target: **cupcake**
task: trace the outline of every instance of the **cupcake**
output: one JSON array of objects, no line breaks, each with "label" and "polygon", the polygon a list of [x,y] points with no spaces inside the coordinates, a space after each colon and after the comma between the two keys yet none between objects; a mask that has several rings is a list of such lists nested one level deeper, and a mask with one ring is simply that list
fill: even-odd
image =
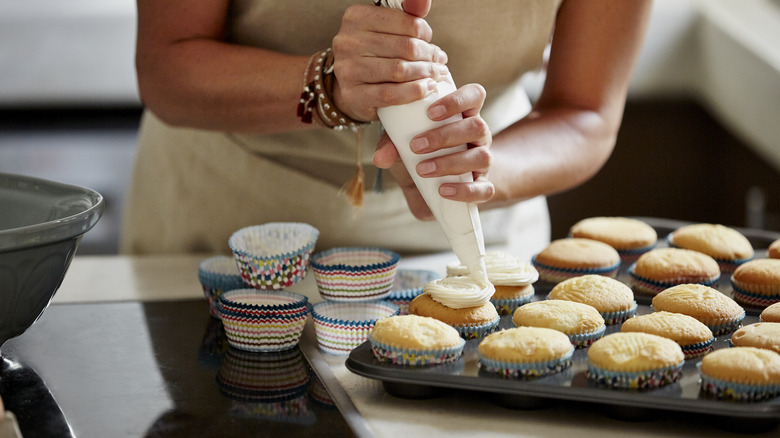
[{"label": "cupcake", "polygon": [[685,314],[659,311],[635,317],[623,323],[621,327],[621,332],[640,332],[653,334],[673,340],[680,345],[686,360],[702,356],[706,354],[711,350],[714,339],[712,331],[705,325],[698,320]]},{"label": "cupcake", "polygon": [[623,263],[629,264],[636,260],[640,255],[654,248],[658,238],[655,229],[641,220],[623,217],[592,217],[581,220],[573,225],[569,231],[570,237],[591,239],[603,242],[616,249]]},{"label": "cupcake", "polygon": [[655,311],[665,311],[686,314],[698,320],[704,324],[712,331],[714,336],[730,333],[739,327],[745,316],[745,310],[732,299],[717,290],[710,287],[698,284],[682,284],[667,289],[655,296],[652,300],[652,306]]},{"label": "cupcake", "polygon": [[776,239],[778,240],[773,241],[768,248],[767,252],[767,256],[770,258],[776,259],[780,259],[780,239]]},{"label": "cupcake", "polygon": [[715,259],[722,273],[732,273],[738,266],[754,257],[754,249],[746,237],[736,230],[719,224],[700,223],[680,227],[667,236],[667,241],[670,246],[697,251],[708,255]]},{"label": "cupcake", "polygon": [[612,388],[631,389],[649,389],[656,388],[676,382],[681,377],[684,355],[679,344],[669,339],[648,333],[634,332],[617,332],[605,336],[592,344],[588,351],[588,378],[600,385]]},{"label": "cupcake", "polygon": [[626,285],[615,279],[598,275],[586,275],[569,279],[555,285],[548,296],[549,299],[557,299],[578,302],[590,305],[600,312],[607,325],[618,324],[635,315],[637,307],[632,290]]},{"label": "cupcake", "polygon": [[559,331],[547,328],[535,327],[515,327],[493,333],[480,342],[478,348],[478,356],[481,369],[489,373],[493,373],[509,377],[540,377],[558,373],[570,367],[574,348],[567,336]]},{"label": "cupcake", "polygon": [[399,315],[378,320],[368,337],[371,344],[374,355],[378,360],[394,364],[423,366],[440,364],[454,361],[458,359],[462,353],[465,342],[453,327],[441,321],[432,318],[413,315]]},{"label": "cupcake", "polygon": [[631,285],[636,292],[650,295],[654,295],[663,290],[679,284],[692,283],[697,283],[709,286],[715,286],[720,276],[720,270],[718,264],[712,257],[696,251],[676,248],[656,248],[642,255],[629,269]]},{"label": "cupcake", "polygon": [[742,327],[731,335],[731,343],[735,346],[751,347],[768,349],[780,354],[780,323],[772,322],[759,322]]},{"label": "cupcake", "polygon": [[427,270],[403,269],[397,269],[393,286],[389,294],[383,299],[399,306],[400,310],[400,315],[404,315],[408,314],[409,305],[413,299],[423,292],[424,285],[441,277],[438,272]]},{"label": "cupcake", "polygon": [[590,274],[594,274],[615,277],[619,268],[621,260],[619,255],[615,249],[605,243],[590,239],[574,238],[566,238],[552,241],[546,248],[532,258],[532,264],[537,269],[542,280],[552,283],[556,283],[572,277]]},{"label": "cupcake", "polygon": [[559,300],[545,300],[526,304],[515,311],[512,319],[515,326],[540,327],[554,329],[567,335],[572,343],[576,348],[585,348],[604,335],[606,328],[603,317],[594,307],[579,302]]},{"label": "cupcake", "polygon": [[703,357],[700,365],[701,385],[701,391],[710,396],[720,399],[736,401],[758,401],[770,399],[780,395],[780,354],[769,350],[750,347],[721,348]]},{"label": "cupcake", "polygon": [[409,306],[409,313],[414,315],[431,317],[449,324],[455,328],[465,340],[480,338],[498,329],[500,318],[494,306],[489,300],[495,290],[492,284],[480,284],[471,277],[460,276],[458,277],[447,277],[429,282],[423,287],[423,293],[414,299]]},{"label": "cupcake", "polygon": [[[493,251],[488,251],[485,256],[485,262],[488,279],[493,285],[495,290],[491,300],[500,315],[511,315],[518,307],[531,301],[535,293],[533,283],[539,279],[539,273],[531,264],[505,252]],[[447,275],[451,277],[469,275],[468,267],[457,262],[447,264]]]},{"label": "cupcake", "polygon": [[760,322],[780,322],[780,302],[771,305],[765,308],[760,314]]},{"label": "cupcake", "polygon": [[225,291],[244,288],[247,286],[242,278],[237,266],[236,262],[233,257],[222,255],[217,255],[204,260],[199,264],[198,271],[198,278],[203,290],[204,295],[209,304],[209,311],[211,315],[218,318],[219,314],[216,303],[220,295]]},{"label": "cupcake", "polygon": [[780,259],[757,259],[748,262],[742,265],[733,272],[731,280],[735,300],[740,303],[749,306],[760,307],[762,308],[780,302]]}]

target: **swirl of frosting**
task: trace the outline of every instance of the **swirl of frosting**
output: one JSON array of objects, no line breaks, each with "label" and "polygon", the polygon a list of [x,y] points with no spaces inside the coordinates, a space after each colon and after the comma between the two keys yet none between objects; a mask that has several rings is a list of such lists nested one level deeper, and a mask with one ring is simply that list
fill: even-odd
[{"label": "swirl of frosting", "polygon": [[[485,254],[485,262],[488,278],[491,283],[495,285],[508,286],[525,286],[533,283],[539,279],[539,273],[531,264],[505,252],[495,251],[490,251]],[[447,264],[447,276],[458,276],[469,275],[468,268],[456,261]]]},{"label": "swirl of frosting", "polygon": [[455,309],[480,306],[489,301],[495,291],[495,287],[491,283],[481,284],[476,281],[472,278],[467,276],[459,276],[455,277],[447,277],[429,282],[424,287],[424,292],[430,295],[432,299],[447,307]]}]

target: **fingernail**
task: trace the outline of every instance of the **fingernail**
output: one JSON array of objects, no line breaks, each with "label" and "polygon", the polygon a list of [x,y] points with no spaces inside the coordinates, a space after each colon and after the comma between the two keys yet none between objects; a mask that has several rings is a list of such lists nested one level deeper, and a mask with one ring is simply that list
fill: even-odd
[{"label": "fingernail", "polygon": [[427,138],[423,137],[413,139],[410,143],[410,148],[413,152],[417,153],[424,152],[428,146],[428,142]]},{"label": "fingernail", "polygon": [[422,162],[417,165],[417,170],[419,175],[426,175],[430,174],[434,172],[436,168],[435,164],[431,162]]},{"label": "fingernail", "polygon": [[436,81],[432,79],[428,79],[426,82],[427,90],[429,93],[435,91],[437,86],[437,82]]},{"label": "fingernail", "polygon": [[450,72],[447,66],[445,65],[441,65],[438,69],[439,74],[441,77],[445,77],[449,76]]},{"label": "fingernail", "polygon": [[439,193],[440,195],[445,197],[454,196],[456,193],[456,189],[452,187],[448,186],[441,186],[439,189]]},{"label": "fingernail", "polygon": [[445,109],[442,105],[434,105],[428,108],[428,115],[430,119],[434,120],[438,119],[444,115],[446,110]]},{"label": "fingernail", "polygon": [[437,57],[439,62],[445,64],[448,62],[448,56],[445,51],[444,51],[440,49],[438,52],[438,57]]}]

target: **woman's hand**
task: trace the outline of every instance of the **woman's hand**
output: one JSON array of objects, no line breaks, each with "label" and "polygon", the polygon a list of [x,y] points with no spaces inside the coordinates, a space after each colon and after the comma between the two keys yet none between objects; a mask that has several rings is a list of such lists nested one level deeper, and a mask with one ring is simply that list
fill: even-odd
[{"label": "woman's hand", "polygon": [[[412,139],[411,146],[413,153],[428,153],[465,144],[469,147],[464,151],[421,161],[415,170],[421,177],[434,177],[448,175],[458,175],[470,172],[474,175],[474,181],[469,183],[444,183],[439,188],[439,194],[445,198],[465,202],[484,202],[492,198],[495,192],[494,186],[486,177],[491,165],[492,157],[490,151],[492,136],[487,124],[479,114],[485,99],[485,89],[477,84],[469,84],[440,99],[428,108],[428,117],[435,121],[443,120],[458,114],[464,115],[462,120],[439,127],[416,136]],[[379,142],[373,158],[374,163],[378,168],[389,169],[403,191],[410,209],[417,219],[431,220],[433,216],[403,164],[397,151],[389,137],[385,134]]]},{"label": "woman's hand", "polygon": [[431,43],[432,31],[426,21],[402,11],[370,5],[353,5],[345,11],[340,29],[332,42],[336,82],[333,92],[334,102],[341,111],[356,120],[377,120],[376,108],[407,103],[421,99],[435,89],[436,81],[448,74],[446,53]]}]

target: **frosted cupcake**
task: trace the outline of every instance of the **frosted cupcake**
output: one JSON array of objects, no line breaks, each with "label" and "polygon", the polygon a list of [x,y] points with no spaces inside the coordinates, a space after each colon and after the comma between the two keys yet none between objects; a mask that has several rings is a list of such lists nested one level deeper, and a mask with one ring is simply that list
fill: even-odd
[{"label": "frosted cupcake", "polygon": [[649,389],[656,388],[676,382],[682,375],[682,367],[684,363],[684,355],[679,344],[669,339],[648,333],[634,332],[627,333],[618,332],[605,336],[592,344],[588,351],[588,378],[600,385],[613,388],[630,389]]},{"label": "frosted cupcake", "polygon": [[[511,315],[518,307],[531,301],[535,293],[533,283],[539,279],[539,273],[531,264],[509,254],[505,252],[488,251],[485,256],[485,262],[488,279],[496,289],[490,300],[494,305],[500,315]],[[457,262],[453,262],[447,265],[447,273],[449,277],[469,275],[468,267]]]},{"label": "frosted cupcake", "polygon": [[712,331],[705,325],[693,317],[679,313],[674,313],[662,311],[635,317],[623,323],[621,327],[621,332],[644,332],[668,338],[678,343],[683,351],[686,360],[691,359],[705,355],[711,350],[714,339]]},{"label": "frosted cupcake", "polygon": [[556,330],[536,327],[515,327],[491,334],[481,341],[478,347],[479,366],[488,373],[494,373],[509,377],[523,377],[528,378],[545,376],[558,373],[570,367],[574,348],[566,335]]},{"label": "frosted cupcake", "polygon": [[440,364],[455,361],[461,356],[465,342],[453,327],[441,321],[432,318],[413,315],[399,315],[379,320],[373,328],[368,338],[371,344],[374,355],[380,361],[402,365],[423,366]]},{"label": "frosted cupcake", "polygon": [[710,396],[720,399],[738,401],[758,401],[770,399],[780,395],[780,354],[769,350],[750,347],[721,348],[703,357],[700,365],[701,383],[701,391]]},{"label": "frosted cupcake", "polygon": [[598,275],[586,275],[569,279],[555,285],[548,296],[549,299],[557,299],[578,302],[590,305],[600,312],[607,325],[618,324],[634,316],[636,312],[637,306],[633,293],[630,287],[615,279]]},{"label": "frosted cupcake", "polygon": [[603,317],[595,308],[589,305],[572,301],[556,300],[547,300],[529,303],[517,309],[513,315],[513,322],[515,326],[542,327],[557,330],[567,335],[573,345],[577,348],[585,348],[604,335],[606,328]]},{"label": "frosted cupcake", "polygon": [[489,300],[493,290],[492,284],[479,285],[471,277],[448,277],[430,282],[424,286],[423,293],[414,299],[409,306],[409,313],[414,315],[431,317],[446,323],[454,327],[464,339],[474,339],[483,337],[497,330],[500,319],[495,307]]},{"label": "frosted cupcake", "polygon": [[732,299],[717,290],[710,287],[698,284],[682,284],[665,290],[654,297],[652,301],[652,306],[655,311],[665,311],[686,314],[698,320],[704,324],[712,331],[714,336],[730,333],[737,329],[745,317],[745,310]]}]

